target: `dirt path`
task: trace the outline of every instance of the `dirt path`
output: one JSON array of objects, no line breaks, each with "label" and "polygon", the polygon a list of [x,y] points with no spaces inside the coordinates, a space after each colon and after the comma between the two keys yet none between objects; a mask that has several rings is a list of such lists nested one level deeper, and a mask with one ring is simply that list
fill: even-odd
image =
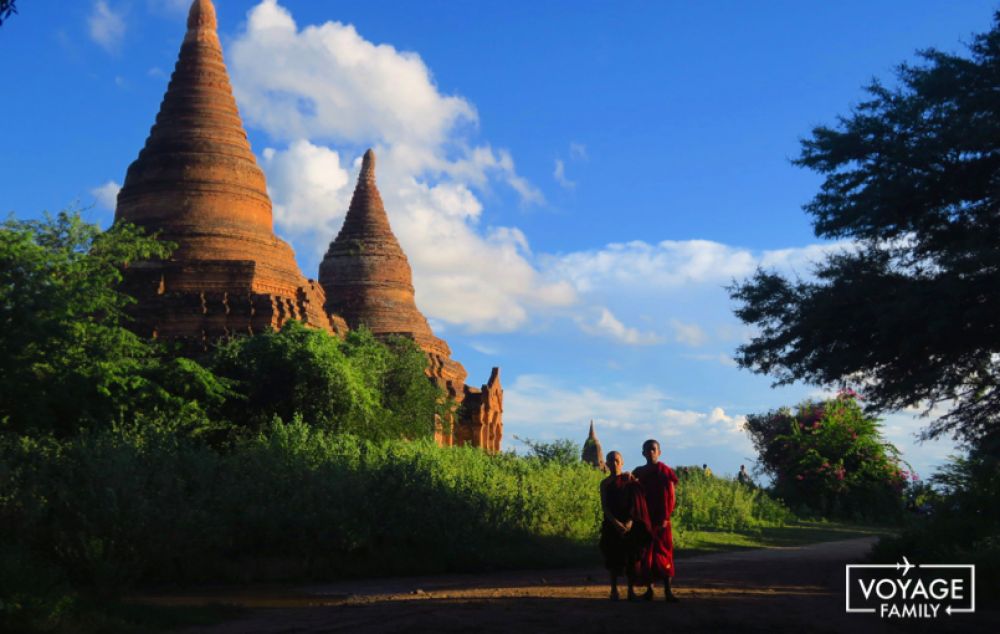
[{"label": "dirt path", "polygon": [[[539,632],[794,632],[984,632],[1000,632],[1000,614],[994,610],[927,621],[883,622],[873,616],[844,613],[844,565],[862,559],[875,538],[865,538],[788,548],[772,548],[679,559],[676,586],[681,603],[665,604],[660,597],[652,603],[610,602],[602,569],[511,572],[376,580],[297,588],[290,592],[229,596],[224,593],[200,599],[253,606],[244,618],[212,627],[185,629],[182,634],[247,634],[363,632],[468,632],[533,634]],[[192,602],[196,597],[172,597],[177,603]]]}]

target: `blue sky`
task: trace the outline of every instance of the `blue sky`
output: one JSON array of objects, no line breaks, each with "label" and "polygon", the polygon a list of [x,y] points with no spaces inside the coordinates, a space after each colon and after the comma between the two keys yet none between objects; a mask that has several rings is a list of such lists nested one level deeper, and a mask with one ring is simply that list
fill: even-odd
[{"label": "blue sky", "polygon": [[[770,380],[736,368],[730,355],[749,333],[735,318],[723,286],[762,265],[808,276],[809,262],[835,247],[817,240],[801,207],[816,192],[821,179],[789,164],[813,125],[829,124],[864,97],[861,87],[875,76],[891,82],[893,67],[927,46],[959,53],[972,34],[988,29],[994,4],[986,1],[938,2],[433,2],[216,0],[220,35],[239,105],[275,204],[276,231],[293,244],[304,274],[315,278],[320,256],[342,221],[364,148],[376,148],[380,186],[395,230],[412,263],[418,304],[478,384],[499,364],[505,389],[505,448],[518,447],[512,436],[582,441],[593,418],[605,450],[622,449],[627,465],[639,464],[642,439],[660,437],[669,464],[709,463],[717,473],[732,473],[754,456],[740,425],[743,416],[829,393],[816,386],[770,387]],[[0,32],[6,90],[0,109],[0,180],[4,211],[28,218],[76,205],[94,222],[110,223],[115,191],[148,135],[183,37],[187,0],[26,0]],[[886,432],[923,476],[955,449],[948,441],[916,445],[912,434],[927,422],[908,411],[885,416]]]}]

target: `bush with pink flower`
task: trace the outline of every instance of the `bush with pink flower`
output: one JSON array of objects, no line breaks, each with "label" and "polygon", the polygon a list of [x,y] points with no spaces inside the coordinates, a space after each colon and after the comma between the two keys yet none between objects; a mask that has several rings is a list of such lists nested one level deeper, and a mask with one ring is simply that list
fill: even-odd
[{"label": "bush with pink flower", "polygon": [[859,394],[846,389],[834,398],[819,402],[805,401],[794,408],[783,408],[762,414],[748,416],[747,429],[759,454],[758,467],[772,479],[774,493],[791,506],[812,514],[859,519],[886,519],[898,515],[903,506],[904,494],[909,483],[918,478],[901,458],[898,450],[882,436],[879,421],[865,414],[858,403]]}]

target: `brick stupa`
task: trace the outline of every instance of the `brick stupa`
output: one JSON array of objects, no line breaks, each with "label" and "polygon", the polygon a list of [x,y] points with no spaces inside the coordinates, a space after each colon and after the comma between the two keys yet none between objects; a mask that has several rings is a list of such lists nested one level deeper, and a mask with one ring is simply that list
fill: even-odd
[{"label": "brick stupa", "polygon": [[452,358],[448,344],[434,335],[426,319],[416,306],[411,267],[391,228],[376,182],[374,153],[370,148],[364,155],[358,181],[341,231],[331,243],[319,269],[319,281],[326,294],[326,311],[343,317],[351,329],[364,325],[378,337],[398,335],[412,339],[429,358],[428,375],[460,405],[451,433],[439,432],[439,442],[446,444],[470,444],[499,452],[502,430],[502,393],[498,368],[494,369],[489,381],[478,390],[465,385],[467,373],[464,367]]},{"label": "brick stupa", "polygon": [[115,219],[134,223],[178,245],[169,261],[132,264],[126,277],[129,290],[137,296],[136,327],[139,332],[185,343],[190,348],[204,347],[209,341],[237,334],[250,334],[279,327],[291,318],[331,332],[343,329],[343,321],[331,320],[322,308],[325,302],[321,287],[301,274],[290,246],[273,234],[272,205],[266,190],[265,178],[252,152],[232,92],[219,41],[214,7],[210,0],[194,0],[188,16],[187,30],[171,80],[144,148],[130,167],[118,198]]},{"label": "brick stupa", "polygon": [[603,451],[601,444],[596,435],[594,423],[591,419],[588,437],[584,443],[581,457],[583,461],[594,466],[602,471],[606,469]]},{"label": "brick stupa", "polygon": [[144,148],[129,168],[117,204],[115,220],[134,223],[178,245],[169,260],[129,263],[125,276],[125,289],[136,298],[134,329],[141,334],[180,342],[188,353],[203,351],[219,339],[274,330],[293,319],[340,336],[363,323],[379,337],[397,334],[411,338],[428,356],[427,375],[458,404],[450,419],[438,426],[437,441],[443,445],[468,444],[493,452],[499,451],[502,435],[502,391],[497,367],[481,389],[465,385],[466,370],[450,357],[449,345],[435,336],[415,304],[410,265],[391,230],[375,181],[373,152],[366,153],[361,174],[344,226],[321,265],[322,285],[301,275],[289,245],[274,235],[271,205],[263,173],[253,155],[233,96],[217,33],[215,10],[211,0],[194,0],[188,16],[187,30],[171,80]]}]

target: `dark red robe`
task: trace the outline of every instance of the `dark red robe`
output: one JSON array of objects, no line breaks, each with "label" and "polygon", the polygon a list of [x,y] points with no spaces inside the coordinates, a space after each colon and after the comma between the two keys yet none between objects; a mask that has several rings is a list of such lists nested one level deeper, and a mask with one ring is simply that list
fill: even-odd
[{"label": "dark red robe", "polygon": [[645,500],[645,495],[641,484],[627,473],[617,476],[610,476],[602,482],[602,492],[605,497],[602,502],[606,502],[608,512],[617,520],[623,523],[632,521],[632,529],[621,536],[612,522],[605,518],[602,523],[599,546],[604,556],[606,569],[615,574],[627,573],[631,577],[640,571],[640,555],[648,549],[651,536],[651,528]]},{"label": "dark red robe", "polygon": [[679,480],[673,470],[661,462],[650,465],[644,465],[635,469],[633,473],[640,483],[644,491],[652,532],[652,539],[648,548],[640,555],[640,570],[649,580],[672,578],[675,573],[672,537],[670,519],[676,504],[676,486]]}]

